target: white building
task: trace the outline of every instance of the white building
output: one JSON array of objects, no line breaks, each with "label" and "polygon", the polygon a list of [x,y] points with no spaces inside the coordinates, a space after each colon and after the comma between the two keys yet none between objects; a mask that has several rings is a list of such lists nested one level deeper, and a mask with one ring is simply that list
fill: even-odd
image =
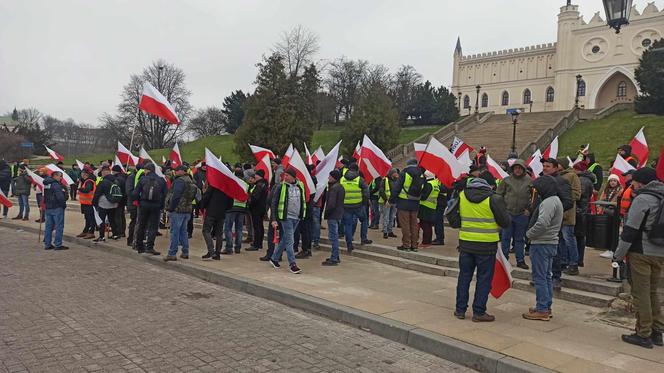
[{"label": "white building", "polygon": [[479,112],[493,111],[497,113],[504,113],[509,109],[517,108],[532,112],[567,110],[574,106],[577,92],[577,75],[581,75],[579,87],[579,105],[588,109],[603,108],[619,102],[632,102],[639,91],[634,76],[634,71],[644,50],[656,40],[664,37],[664,10],[660,11],[652,1],[640,13],[634,6],[631,11],[630,24],[622,27],[619,34],[609,28],[598,12],[587,23],[580,14],[576,5],[562,6],[558,17],[557,42],[521,48],[475,54],[467,56],[463,55],[459,39],[454,53],[454,66],[452,92],[459,97],[462,115],[474,112],[477,104]]}]

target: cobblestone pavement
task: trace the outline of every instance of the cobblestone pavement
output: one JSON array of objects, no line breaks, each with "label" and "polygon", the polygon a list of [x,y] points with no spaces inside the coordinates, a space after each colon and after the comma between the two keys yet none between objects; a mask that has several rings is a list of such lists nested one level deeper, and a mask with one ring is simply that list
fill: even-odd
[{"label": "cobblestone pavement", "polygon": [[0,372],[67,372],[90,371],[135,372],[186,372],[191,371],[222,372],[467,372],[471,370],[351,327],[269,301],[254,297],[134,260],[75,245],[68,251],[44,251],[34,235],[0,227],[0,250],[3,254],[0,266]]}]

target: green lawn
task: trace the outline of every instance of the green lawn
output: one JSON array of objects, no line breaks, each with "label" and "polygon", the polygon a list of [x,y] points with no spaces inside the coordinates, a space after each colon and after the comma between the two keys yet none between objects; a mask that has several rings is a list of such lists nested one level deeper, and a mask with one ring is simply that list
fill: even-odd
[{"label": "green lawn", "polygon": [[[223,160],[231,163],[235,162],[239,159],[234,150],[234,139],[233,135],[222,135],[218,136],[211,136],[180,145],[180,150],[185,161],[193,162],[204,157],[204,151],[206,147],[217,155],[221,155]],[[342,128],[338,127],[334,127],[329,129],[324,129],[314,132],[311,146],[309,149],[311,153],[321,145],[326,153],[340,140]],[[399,138],[399,143],[408,143],[425,134],[431,133],[441,128],[436,126],[411,129],[402,129]],[[76,155],[65,159],[65,165],[70,165],[74,163],[76,159],[93,162],[97,165],[100,161],[113,158],[113,154],[95,154]],[[156,149],[148,152],[155,161],[160,162],[162,156],[168,157],[170,149]],[[303,151],[302,144],[294,144],[299,150]],[[382,149],[387,152],[390,149]]]},{"label": "green lawn", "polygon": [[644,132],[650,151],[650,161],[658,157],[664,143],[664,116],[644,115],[639,115],[631,111],[621,111],[599,120],[592,120],[579,123],[560,137],[559,156],[575,155],[581,144],[590,143],[590,151],[595,153],[596,159],[603,166],[610,164],[615,158],[618,146],[629,143],[641,127],[645,127]]}]

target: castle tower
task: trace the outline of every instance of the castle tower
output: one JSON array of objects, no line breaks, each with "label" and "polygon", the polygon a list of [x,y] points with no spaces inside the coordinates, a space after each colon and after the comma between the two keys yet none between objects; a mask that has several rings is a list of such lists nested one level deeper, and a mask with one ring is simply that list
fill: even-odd
[{"label": "castle tower", "polygon": [[453,57],[453,79],[452,86],[455,87],[459,85],[459,65],[463,55],[462,54],[462,49],[460,41],[460,37],[458,37]]},{"label": "castle tower", "polygon": [[[560,98],[568,96],[568,92],[574,91],[576,86],[576,76],[574,63],[575,59],[573,54],[575,49],[572,30],[578,28],[581,23],[581,18],[578,9],[578,5],[571,4],[571,1],[567,1],[567,5],[561,7],[558,16],[558,26],[555,65],[555,82],[556,96]],[[569,110],[571,108],[566,100],[558,99],[551,103],[546,103],[547,106],[545,110]]]}]

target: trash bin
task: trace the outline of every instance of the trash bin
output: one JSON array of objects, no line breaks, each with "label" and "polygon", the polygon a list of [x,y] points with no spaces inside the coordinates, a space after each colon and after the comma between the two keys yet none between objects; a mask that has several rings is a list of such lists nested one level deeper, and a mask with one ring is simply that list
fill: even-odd
[{"label": "trash bin", "polygon": [[592,221],[590,232],[592,237],[592,245],[589,244],[587,245],[598,249],[611,249],[611,244],[613,232],[612,229],[612,225],[613,217],[606,215],[592,215],[590,220]]}]

